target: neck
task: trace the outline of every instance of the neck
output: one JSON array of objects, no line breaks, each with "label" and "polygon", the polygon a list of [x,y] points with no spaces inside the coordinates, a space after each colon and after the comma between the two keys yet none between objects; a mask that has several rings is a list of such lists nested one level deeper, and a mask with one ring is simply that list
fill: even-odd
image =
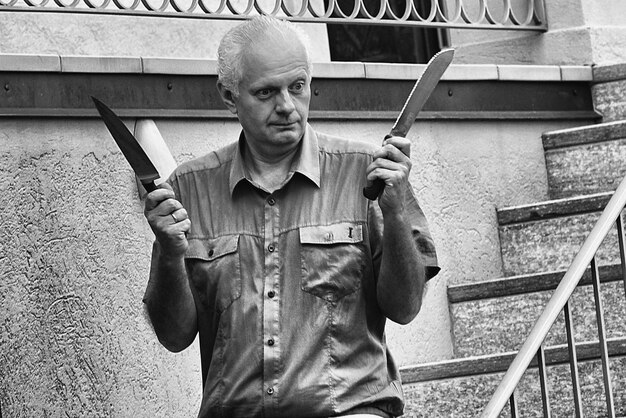
[{"label": "neck", "polygon": [[281,154],[261,153],[248,145],[246,147],[245,158],[252,180],[259,185],[270,192],[272,192],[280,188],[288,177],[292,162],[298,150],[298,146]]}]

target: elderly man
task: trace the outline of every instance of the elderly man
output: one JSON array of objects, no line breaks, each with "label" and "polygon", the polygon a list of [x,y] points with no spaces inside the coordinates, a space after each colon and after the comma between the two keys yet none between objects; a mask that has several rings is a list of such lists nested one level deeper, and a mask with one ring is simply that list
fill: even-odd
[{"label": "elderly man", "polygon": [[[147,196],[144,212],[156,236],[149,282],[144,300],[159,341],[171,351],[184,350],[199,335],[204,389],[199,417],[321,417],[357,415],[391,417],[404,412],[400,376],[386,345],[384,331],[386,318],[404,324],[414,319],[420,308],[425,281],[438,272],[434,249],[425,220],[409,185],[409,141],[396,137],[388,138],[382,148],[316,133],[307,123],[310,95],[311,65],[305,39],[291,23],[260,16],[233,29],[223,38],[218,51],[219,81],[216,85],[227,108],[238,117],[242,130],[238,142],[180,166],[165,185]],[[376,203],[366,200],[360,190],[375,179],[381,179],[387,184]]]}]

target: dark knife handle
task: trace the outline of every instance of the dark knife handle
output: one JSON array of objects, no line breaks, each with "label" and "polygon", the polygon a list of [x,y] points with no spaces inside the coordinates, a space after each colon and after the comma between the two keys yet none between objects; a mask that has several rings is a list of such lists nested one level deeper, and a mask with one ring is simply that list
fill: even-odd
[{"label": "dark knife handle", "polygon": [[[372,185],[363,188],[363,194],[367,199],[372,200],[376,200],[382,192],[385,186],[384,180],[380,179],[375,179]],[[392,137],[394,133],[393,131],[385,136],[384,141]]]},{"label": "dark knife handle", "polygon": [[376,179],[372,185],[363,188],[363,194],[367,199],[372,200],[376,200],[383,190],[385,186],[384,181],[380,179]]},{"label": "dark knife handle", "polygon": [[149,193],[157,189],[157,187],[154,182],[155,181],[152,181],[148,183],[143,183],[142,181],[142,184],[147,192]]}]

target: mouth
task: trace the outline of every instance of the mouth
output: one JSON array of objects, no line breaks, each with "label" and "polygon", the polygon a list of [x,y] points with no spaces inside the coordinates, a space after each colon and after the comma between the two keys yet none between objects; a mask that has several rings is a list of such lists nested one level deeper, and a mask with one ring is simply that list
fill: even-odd
[{"label": "mouth", "polygon": [[288,129],[297,126],[297,121],[293,121],[295,122],[280,122],[272,123],[272,126],[274,126],[280,129]]}]

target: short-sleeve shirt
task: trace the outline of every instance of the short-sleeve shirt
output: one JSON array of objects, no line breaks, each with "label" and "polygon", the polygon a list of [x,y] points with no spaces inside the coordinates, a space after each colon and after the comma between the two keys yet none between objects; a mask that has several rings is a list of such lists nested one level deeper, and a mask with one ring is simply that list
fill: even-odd
[{"label": "short-sleeve shirt", "polygon": [[[366,184],[366,168],[371,162],[375,146],[317,133],[308,125],[287,179],[281,188],[271,193],[253,183],[245,164],[245,139],[242,134],[238,142],[180,166],[169,181],[191,220],[185,264],[196,306],[204,389],[199,417],[326,417],[370,404],[395,416],[403,412],[403,398],[399,373],[385,342],[385,319],[376,302],[376,283],[382,255],[382,218],[378,204],[363,197],[362,189]],[[435,249],[423,214],[411,190],[407,194],[407,208],[416,244],[428,279],[438,272]]]}]

